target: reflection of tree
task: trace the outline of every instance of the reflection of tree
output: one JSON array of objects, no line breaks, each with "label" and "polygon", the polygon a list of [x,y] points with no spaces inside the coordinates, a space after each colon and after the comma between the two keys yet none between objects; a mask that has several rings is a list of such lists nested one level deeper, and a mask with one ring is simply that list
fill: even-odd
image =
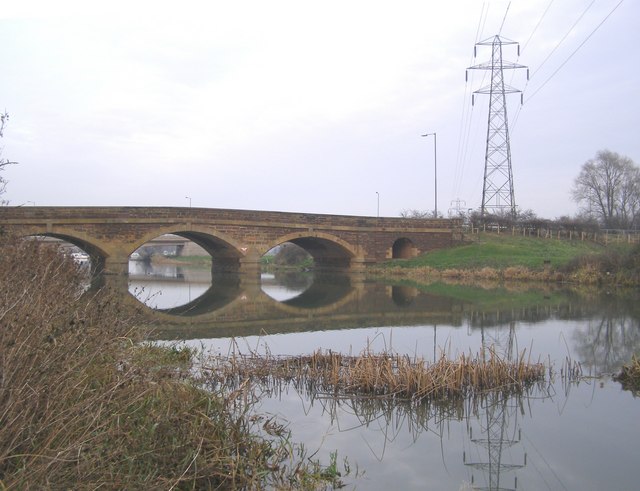
[{"label": "reflection of tree", "polygon": [[586,330],[575,330],[573,335],[576,351],[583,365],[588,365],[596,374],[614,372],[619,370],[623,364],[629,361],[633,354],[640,352],[640,321],[627,316],[621,316],[611,312],[605,312],[601,318],[589,320],[586,324]]},{"label": "reflection of tree", "polygon": [[299,290],[301,291],[306,289],[314,282],[314,278],[313,274],[307,273],[303,273],[296,271],[276,271],[274,274],[276,282],[280,285],[292,290]]},{"label": "reflection of tree", "polygon": [[411,286],[397,285],[393,285],[392,288],[392,294],[391,294],[394,304],[401,306],[410,305],[418,295],[419,292],[417,288]]}]

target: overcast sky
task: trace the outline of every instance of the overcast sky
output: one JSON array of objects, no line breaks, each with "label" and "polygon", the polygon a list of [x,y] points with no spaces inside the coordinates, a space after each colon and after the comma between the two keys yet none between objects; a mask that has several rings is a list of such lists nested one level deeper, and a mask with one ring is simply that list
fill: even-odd
[{"label": "overcast sky", "polygon": [[505,47],[504,58],[530,67],[531,80],[527,83],[525,70],[507,72],[506,82],[525,91],[523,107],[517,94],[508,97],[516,205],[549,219],[577,212],[568,192],[583,163],[605,147],[640,162],[640,124],[638,90],[640,86],[640,2],[632,0],[394,1],[242,1],[120,2],[0,0],[0,104],[11,116],[4,134],[2,157],[20,162],[3,172],[9,183],[5,197],[14,205],[138,205],[235,208],[376,216],[379,197],[380,215],[396,216],[404,209],[434,209],[434,139],[420,134],[437,132],[438,210],[445,213],[452,208],[478,208],[481,203],[488,104],[488,95],[479,95],[472,107],[470,93],[489,83],[483,72],[473,70],[465,84],[465,68],[490,59],[490,47],[479,48],[474,61],[474,43],[498,34],[521,43],[519,59],[515,47]]}]

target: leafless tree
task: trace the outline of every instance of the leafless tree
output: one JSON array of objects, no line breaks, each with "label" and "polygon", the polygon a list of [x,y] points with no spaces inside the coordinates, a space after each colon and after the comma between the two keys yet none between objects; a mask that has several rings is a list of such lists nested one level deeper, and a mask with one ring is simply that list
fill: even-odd
[{"label": "leafless tree", "polygon": [[[400,212],[400,216],[403,218],[424,219],[427,218],[436,218],[435,211],[429,211],[414,209],[407,209]],[[441,218],[441,214],[439,212],[437,218]]]},{"label": "leafless tree", "polygon": [[[0,138],[3,137],[5,126],[8,124],[9,116],[6,111],[0,115]],[[0,197],[4,194],[7,183],[7,180],[0,174]],[[8,165],[17,163],[11,161],[7,159],[0,159],[0,172]],[[0,204],[6,204],[5,200],[0,200]],[[0,156],[2,152],[0,148]]]},{"label": "leafless tree", "polygon": [[608,150],[598,151],[595,158],[588,160],[582,167],[580,174],[576,177],[572,191],[572,198],[582,206],[582,215],[597,219],[602,225],[608,228],[621,228],[626,229],[638,227],[640,219],[640,170],[630,158]]}]

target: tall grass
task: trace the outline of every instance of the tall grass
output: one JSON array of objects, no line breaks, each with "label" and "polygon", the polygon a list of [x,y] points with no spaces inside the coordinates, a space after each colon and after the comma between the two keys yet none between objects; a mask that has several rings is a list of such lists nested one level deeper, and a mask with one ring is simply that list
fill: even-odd
[{"label": "tall grass", "polygon": [[206,390],[189,376],[191,353],[185,350],[160,348],[140,343],[145,333],[136,327],[135,312],[127,311],[109,291],[83,293],[83,277],[72,261],[55,251],[32,243],[4,237],[0,249],[0,489],[213,489],[314,488],[337,484],[339,475],[308,459],[290,441],[290,436],[280,425],[251,414],[252,392],[241,389],[219,393]]}]

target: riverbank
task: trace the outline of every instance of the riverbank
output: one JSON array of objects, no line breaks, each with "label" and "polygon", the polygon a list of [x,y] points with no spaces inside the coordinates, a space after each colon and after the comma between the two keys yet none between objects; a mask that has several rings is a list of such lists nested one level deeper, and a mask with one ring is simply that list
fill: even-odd
[{"label": "riverbank", "polygon": [[602,245],[594,242],[575,240],[562,240],[483,233],[470,235],[464,243],[455,247],[433,251],[415,258],[404,260],[396,260],[369,268],[371,275],[389,278],[405,278],[420,281],[432,281],[436,279],[451,279],[477,281],[491,280],[506,281],[529,281],[552,282],[594,285],[640,286],[640,246],[625,244]]},{"label": "riverbank", "polygon": [[[605,245],[591,241],[532,237],[526,237],[515,235],[482,232],[466,235],[464,243],[454,247],[432,251],[411,259],[398,259],[366,268],[369,276],[395,279],[402,278],[418,281],[451,280],[484,281],[528,281],[566,283],[588,285],[640,286],[640,246],[636,244],[612,243]],[[187,256],[173,257],[153,256],[153,262],[159,264],[170,264],[203,268],[211,268],[211,256]],[[263,263],[264,271],[312,269],[312,264],[282,266],[276,265],[265,256]]]}]

